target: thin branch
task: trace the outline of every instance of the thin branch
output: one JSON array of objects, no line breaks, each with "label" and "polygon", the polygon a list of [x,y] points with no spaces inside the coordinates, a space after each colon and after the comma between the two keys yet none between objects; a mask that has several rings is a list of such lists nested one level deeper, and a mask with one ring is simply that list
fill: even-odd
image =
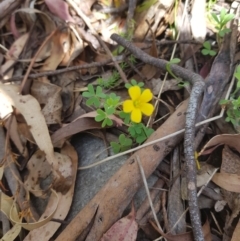
[{"label": "thin branch", "polygon": [[[41,77],[46,76],[52,76],[62,74],[68,72],[75,71],[81,69],[88,69],[94,67],[101,67],[112,62],[112,59],[107,59],[107,60],[100,62],[92,62],[94,63],[80,65],[68,67],[65,68],[52,71],[48,71],[27,75],[29,76],[27,77],[32,79]],[[15,76],[4,81],[2,82],[6,82],[17,81],[22,80],[24,77],[24,75],[20,75],[22,76]],[[122,59],[122,56],[119,56],[114,59],[118,60]]]},{"label": "thin branch", "polygon": [[144,185],[147,195],[150,207],[151,207],[152,212],[153,216],[158,228],[161,232],[163,232],[162,227],[161,227],[157,217],[156,213],[154,209],[153,203],[151,198],[148,186],[145,175],[144,170],[141,164],[141,162],[139,156],[137,156],[137,162],[139,166],[140,171]]}]

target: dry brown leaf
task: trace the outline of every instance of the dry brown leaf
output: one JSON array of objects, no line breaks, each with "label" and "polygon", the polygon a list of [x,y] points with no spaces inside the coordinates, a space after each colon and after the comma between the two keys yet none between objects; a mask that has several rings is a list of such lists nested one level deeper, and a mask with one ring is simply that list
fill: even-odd
[{"label": "dry brown leaf", "polygon": [[225,173],[223,172],[221,173],[217,173],[213,176],[212,181],[219,186],[224,189],[228,191],[233,192],[240,193],[240,176],[236,174]]},{"label": "dry brown leaf", "polygon": [[[48,158],[48,161],[53,162],[49,160],[54,160],[54,153],[52,143],[48,132],[48,128],[46,124],[45,120],[41,112],[40,106],[36,99],[30,95],[25,95],[23,96],[18,93],[19,89],[19,85],[5,85],[0,83],[0,96],[1,100],[0,105],[0,117],[4,119],[5,115],[11,114],[10,107],[13,106],[23,115],[26,121],[29,126],[34,139],[37,144],[42,151],[44,151]],[[10,112],[8,113],[6,111],[6,110]]]},{"label": "dry brown leaf", "polygon": [[63,139],[68,137],[74,134],[84,131],[92,129],[101,129],[101,123],[95,121],[94,119],[90,118],[80,118],[61,128],[54,133],[51,137],[54,144],[55,145],[60,141]]},{"label": "dry brown leaf", "polygon": [[74,20],[69,13],[68,6],[68,4],[62,0],[54,0],[56,1],[49,0],[45,0],[45,3],[48,7],[50,11],[61,19],[67,21],[65,22],[70,22],[74,23],[75,22]]},{"label": "dry brown leaf", "polygon": [[[59,197],[57,193],[53,190],[51,188],[52,193],[52,197],[53,195],[54,197],[52,208],[48,214],[47,216],[46,214],[44,219],[40,219],[36,222],[30,223],[23,223],[22,220],[19,219],[19,214],[13,211],[16,209],[17,211],[17,207],[15,202],[13,202],[13,204],[10,210],[10,220],[15,224],[19,225],[25,229],[30,231],[38,228],[41,227],[50,222],[50,221],[53,217],[54,213],[55,213],[58,206],[59,201]],[[37,240],[36,238],[35,240]]]},{"label": "dry brown leaf", "polygon": [[141,40],[145,37],[149,27],[146,21],[146,20],[150,23],[152,31],[155,33],[157,31],[159,23],[162,21],[169,10],[172,6],[174,2],[173,0],[167,0],[163,1],[161,0],[157,0],[155,3],[150,6],[147,10],[135,13],[135,19],[134,17],[137,26],[134,35],[134,37]]},{"label": "dry brown leaf", "polygon": [[225,145],[222,152],[222,157],[221,172],[223,172],[227,173],[240,175],[240,160],[239,155],[238,155],[231,150],[227,145]]},{"label": "dry brown leaf", "polygon": [[[185,233],[173,235],[169,235],[171,234],[164,235],[168,241],[194,241],[193,234],[192,232],[187,232]],[[207,241],[212,241],[212,239],[210,225],[208,220],[208,218],[202,227],[202,229],[204,236],[204,240]]]},{"label": "dry brown leaf", "polygon": [[20,154],[27,158],[28,154],[28,151],[26,147],[26,140],[23,139],[25,138],[21,138],[20,135],[19,128],[19,124],[18,124],[15,116],[14,115],[10,117],[4,122],[4,125],[6,129],[7,129],[10,137],[14,144],[17,148]]},{"label": "dry brown leaf", "polygon": [[[21,221],[18,216],[18,211],[16,207],[13,207],[14,200],[13,199],[2,192],[0,197],[1,199],[1,203],[0,208],[2,213],[3,212],[5,214],[8,219],[10,219],[10,212],[14,213],[14,214],[17,218],[18,221]],[[12,228],[0,239],[0,241],[14,241],[20,233],[22,228],[21,225],[17,224],[14,224]]]},{"label": "dry brown leaf", "polygon": [[100,241],[135,241],[137,237],[138,225],[135,219],[136,217],[134,206],[132,204],[132,209],[130,213],[126,216],[122,218],[114,224],[113,225],[103,236]]},{"label": "dry brown leaf", "polygon": [[231,239],[231,241],[239,241],[240,233],[240,219],[237,224],[233,233],[233,235]]},{"label": "dry brown leaf", "polygon": [[[73,179],[71,187],[66,194],[58,193],[59,199],[57,210],[55,212],[53,218],[57,219],[64,220],[68,213],[71,206],[73,196],[76,177],[77,172],[78,158],[77,154],[75,150],[70,144],[66,143],[64,147],[62,148],[61,153],[63,155],[68,156],[71,160],[73,171]],[[31,231],[26,237],[23,241],[31,241],[33,240],[38,241],[49,240],[56,231],[60,226],[62,224],[55,222],[48,222],[47,224],[41,227]],[[51,196],[46,209],[44,213],[42,215],[40,219],[40,220],[44,220],[46,215],[48,216],[54,206],[56,201]]]},{"label": "dry brown leaf", "polygon": [[[90,119],[96,117],[97,114],[96,111],[92,111],[82,115],[75,120],[59,129],[51,136],[52,142],[55,144],[61,140],[68,137],[72,135],[86,130],[93,129],[102,129],[101,124],[100,122],[96,122],[94,119]],[[117,125],[121,126],[123,123],[123,121],[119,118],[113,115],[110,115],[109,118],[116,122]]]},{"label": "dry brown leaf", "polygon": [[[221,181],[222,186],[222,190],[221,191],[224,199],[228,204],[228,205],[231,210],[230,218],[226,221],[224,230],[225,234],[229,235],[229,230],[232,234],[231,228],[232,230],[231,225],[235,217],[237,217],[239,212],[240,212],[240,207],[239,196],[240,198],[239,190],[240,184],[239,186],[240,172],[239,155],[238,155],[232,151],[229,147],[225,145],[223,149],[222,156],[222,162],[220,171],[221,171],[219,178],[216,180]],[[225,180],[225,174],[237,175],[234,177],[232,175],[230,179],[230,177]],[[239,191],[231,191],[234,190],[236,189]],[[231,180],[234,178],[235,180]],[[229,184],[230,181],[230,186]]]},{"label": "dry brown leaf", "polygon": [[[14,30],[18,32],[17,27],[15,21],[15,17],[16,13],[24,13],[23,17],[24,16],[27,16],[27,18],[23,18],[22,21],[25,22],[26,25],[34,24],[34,20],[36,19],[37,15],[40,17],[44,24],[45,34],[50,34],[56,27],[54,21],[50,18],[48,14],[35,8],[26,8],[22,7],[22,8],[15,10],[12,15],[14,17],[11,21],[11,29],[16,29]],[[20,17],[23,15],[19,14]],[[39,59],[39,56],[38,57]]]},{"label": "dry brown leaf", "polygon": [[[145,64],[142,69],[141,72],[146,79],[149,80],[153,78],[156,74],[159,69],[152,65],[146,64]],[[154,37],[155,36],[152,36],[153,38],[152,44],[150,50],[149,55],[153,57],[158,58],[158,52],[156,44]]]},{"label": "dry brown leaf", "polygon": [[[25,33],[27,34],[24,34],[20,37],[14,42],[9,50],[6,54],[6,62],[1,66],[0,73],[3,73],[11,67],[15,62],[18,58],[22,51],[29,37],[29,33]],[[12,68],[7,72],[5,76],[3,76],[3,80],[4,78],[5,80],[12,77],[13,71],[14,69]]]},{"label": "dry brown leaf", "polygon": [[86,45],[77,33],[77,30],[73,30],[75,31],[71,31],[70,34],[69,39],[70,37],[70,45],[69,51],[67,51],[60,65],[63,66],[69,66],[70,63],[78,56],[83,52]]},{"label": "dry brown leaf", "polygon": [[46,160],[45,154],[41,151],[39,150],[34,153],[30,159],[27,164],[28,174],[24,182],[25,186],[25,188],[35,196],[44,198],[46,196],[45,192],[41,189],[40,184],[40,180],[46,178],[51,172],[51,167],[48,162],[44,161]]},{"label": "dry brown leaf", "polygon": [[200,152],[199,155],[203,155],[211,153],[211,152],[208,151],[208,147],[209,149],[210,147],[212,152],[217,146],[222,145],[224,144],[234,148],[240,153],[240,134],[222,134],[220,135],[214,136],[203,148]]},{"label": "dry brown leaf", "polygon": [[[63,193],[70,187],[71,183],[70,183],[72,171],[71,168],[71,161],[59,154],[54,152],[52,143],[49,134],[48,129],[39,104],[35,98],[30,95],[23,95],[18,94],[19,89],[19,85],[6,85],[0,84],[0,100],[1,98],[0,107],[0,117],[2,118],[6,117],[2,114],[9,114],[12,112],[6,113],[6,106],[8,111],[12,105],[22,114],[30,128],[33,137],[40,150],[44,151],[47,160],[52,168],[55,179],[55,184],[59,191],[62,189]],[[65,162],[65,170],[62,163]],[[68,182],[64,181],[66,177]]]},{"label": "dry brown leaf", "polygon": [[27,124],[28,123],[18,123],[18,130],[21,136],[22,135],[27,140],[32,143],[35,144],[35,142],[31,133],[30,128]]},{"label": "dry brown leaf", "polygon": [[[46,59],[41,69],[40,68],[41,71],[56,70],[56,69],[60,64],[64,58],[68,53],[68,52],[71,48],[70,34],[69,30],[64,29],[64,30],[61,31],[59,30],[58,29],[49,41],[48,44],[50,43],[51,49],[50,51],[51,53],[50,57]],[[39,78],[42,82],[49,82],[47,78],[48,77],[43,77]]]},{"label": "dry brown leaf", "polygon": [[61,96],[61,88],[56,85],[55,85],[48,83],[43,83],[39,81],[35,80],[32,85],[31,89],[31,93],[38,101],[41,106],[44,106],[42,110],[42,112],[45,118],[46,123],[49,124],[60,124],[61,122],[62,103]]}]

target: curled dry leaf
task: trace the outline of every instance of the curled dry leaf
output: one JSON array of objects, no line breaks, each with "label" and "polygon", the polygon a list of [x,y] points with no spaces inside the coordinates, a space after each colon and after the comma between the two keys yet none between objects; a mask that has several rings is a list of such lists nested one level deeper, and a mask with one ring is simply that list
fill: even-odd
[{"label": "curled dry leaf", "polygon": [[11,29],[15,37],[17,37],[19,36],[19,32],[17,28],[18,28],[15,21],[15,17],[17,13],[25,13],[23,14],[19,14],[20,19],[23,16],[22,20],[25,24],[27,26],[34,24],[34,22],[36,19],[36,14],[39,14],[39,16],[43,22],[44,23],[45,33],[48,34],[56,28],[54,23],[48,15],[42,11],[32,8],[21,8],[16,10],[12,13],[11,20]]},{"label": "curled dry leaf", "polygon": [[[93,119],[88,118],[91,117],[93,118],[96,117],[97,113],[96,111],[93,111],[85,114],[84,114],[73,121],[71,123],[64,126],[58,130],[51,136],[53,144],[54,143],[55,144],[63,139],[72,135],[86,130],[93,129],[101,129],[101,123],[99,122],[97,122]],[[112,115],[108,117],[115,121],[117,125],[121,126],[123,123],[123,121],[119,118],[113,115]]]},{"label": "curled dry leaf", "polygon": [[132,207],[132,209],[130,213],[125,217],[122,218],[114,224],[113,225],[103,236],[100,241],[135,241],[137,237],[138,225],[136,221],[135,222],[136,215],[133,204]]},{"label": "curled dry leaf", "polygon": [[[207,143],[200,152],[199,155],[203,155],[211,153],[217,146],[225,144],[229,146],[235,148],[240,154],[240,134],[220,134],[222,135],[217,135],[215,136],[209,141]],[[212,148],[211,149],[209,153],[208,148]]]},{"label": "curled dry leaf", "polygon": [[19,225],[25,229],[30,231],[35,229],[41,227],[49,222],[53,217],[55,213],[58,206],[59,201],[59,197],[57,193],[52,189],[51,190],[53,198],[54,196],[53,207],[49,215],[45,215],[45,218],[43,219],[38,220],[37,222],[29,223],[23,223],[21,219],[19,219],[19,215],[17,211],[17,213],[13,210],[17,210],[17,207],[15,202],[13,202],[13,204],[11,207],[9,216],[12,223]]},{"label": "curled dry leaf", "polygon": [[[69,190],[65,194],[59,193],[57,193],[59,200],[57,207],[57,209],[52,217],[53,218],[57,219],[64,220],[68,213],[71,206],[73,196],[74,192],[75,182],[77,172],[78,158],[77,154],[75,150],[70,144],[66,143],[62,149],[61,150],[61,154],[70,158],[72,163],[73,173],[72,177],[73,179],[72,184]],[[24,240],[25,241],[32,241],[34,236],[34,240],[49,240],[56,231],[60,226],[61,224],[57,222],[49,222],[43,226],[39,228],[33,230],[28,234]],[[48,204],[45,210],[40,219],[40,220],[44,220],[46,216],[49,216],[56,204],[56,200],[52,194],[50,197]]]},{"label": "curled dry leaf", "polygon": [[[53,146],[49,134],[48,129],[39,104],[35,98],[30,95],[23,95],[18,94],[19,89],[19,85],[6,85],[0,84],[0,100],[1,98],[0,107],[0,118],[4,118],[6,114],[11,114],[11,106],[13,106],[22,114],[30,128],[31,133],[34,139],[40,150],[41,150],[46,154],[46,158],[52,168],[53,173],[55,177],[55,183],[56,187],[60,188],[62,187],[64,192],[70,187],[71,173],[71,161],[59,154],[54,153]],[[69,181],[64,183],[65,178]],[[8,109],[9,113],[6,112]],[[65,168],[63,165],[64,162]]]},{"label": "curled dry leaf", "polygon": [[51,136],[54,146],[58,146],[59,143],[58,142],[74,134],[84,131],[94,129],[101,129],[101,123],[96,122],[94,119],[88,118],[81,118],[74,121],[70,123],[71,124],[66,125],[59,129]]},{"label": "curled dry leaf", "polygon": [[[16,206],[13,206],[14,202],[14,200],[13,199],[2,192],[1,193],[0,197],[1,199],[1,203],[0,207],[2,214],[3,212],[10,221],[10,213],[11,211],[13,215],[16,216],[18,222],[20,222],[21,221],[18,216],[18,212]],[[22,228],[21,225],[17,224],[14,224],[10,230],[0,239],[0,241],[5,241],[3,240],[11,241],[15,240],[20,233]]]}]

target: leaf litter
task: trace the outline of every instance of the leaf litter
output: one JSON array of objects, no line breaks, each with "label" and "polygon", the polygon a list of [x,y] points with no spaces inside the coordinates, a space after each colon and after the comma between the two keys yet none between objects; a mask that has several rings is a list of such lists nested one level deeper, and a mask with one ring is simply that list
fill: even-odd
[{"label": "leaf litter", "polygon": [[[192,5],[187,1],[180,3],[176,1],[127,1],[123,0],[79,1],[5,1],[0,2],[1,51],[0,82],[0,143],[1,165],[0,169],[2,240],[88,240],[157,240],[161,237],[167,240],[202,240],[196,231],[195,223],[188,219],[187,210],[191,203],[188,194],[186,164],[182,149],[183,135],[179,133],[184,129],[191,87],[172,67],[176,64],[196,73],[200,73],[203,77],[215,75],[217,79],[215,84],[207,77],[204,97],[209,98],[224,98],[224,90],[220,88],[215,94],[215,87],[224,71],[226,77],[232,74],[231,67],[236,63],[230,62],[227,70],[221,63],[220,57],[202,55],[200,50],[205,46],[204,41],[209,40],[208,49],[221,53],[227,52],[238,55],[233,43],[238,40],[234,30],[228,43],[222,37],[223,33],[228,34],[228,30],[221,25],[221,33],[214,27],[214,20],[221,24],[231,20],[226,11],[220,11],[223,7],[231,10],[237,16],[236,3],[216,3],[212,1],[193,1]],[[146,88],[150,88],[155,96],[155,112],[152,119],[142,120],[155,131],[146,141],[149,145],[132,153],[123,165],[105,184],[65,228],[60,228],[71,209],[76,178],[83,171],[78,165],[78,155],[70,141],[72,136],[81,132],[101,130],[107,139],[109,133],[117,135],[122,143],[115,145],[115,151],[125,150],[131,145],[136,148],[139,144],[126,137],[127,126],[118,115],[109,115],[111,125],[104,129],[100,122],[96,122],[99,111],[89,106],[89,98],[83,92],[91,82],[93,88],[97,90],[101,87],[103,94],[116,93],[122,101],[126,100],[127,90],[123,84],[129,83],[132,78],[138,83],[143,82]],[[202,138],[197,133],[195,146],[201,169],[196,171],[196,186],[202,190],[198,200],[201,219],[199,231],[206,240],[235,240],[239,231],[239,194],[240,190],[239,165],[239,148],[238,119],[231,118],[233,127],[222,118],[224,128],[214,121],[202,131]],[[141,61],[110,37],[115,33],[123,37],[152,57],[169,61],[164,70],[146,62]],[[154,173],[158,180],[147,192],[148,197],[139,208],[135,203],[135,194],[142,185],[145,179]],[[199,108],[198,121],[211,117],[221,108],[208,98],[206,105]],[[34,203],[36,198],[46,201],[46,208],[41,213]],[[168,139],[151,144],[155,140],[171,135]],[[132,209],[128,215],[124,215],[128,207],[132,201]],[[229,127],[235,134],[223,132]],[[190,12],[193,16],[191,22],[187,21]],[[140,174],[140,168],[144,169],[145,178]],[[216,208],[224,201],[225,205],[220,209]],[[141,168],[137,164],[138,157],[141,162]],[[213,92],[216,97],[207,97]],[[43,74],[36,77],[30,77],[35,74]],[[219,43],[214,45],[214,37]],[[214,174],[215,167],[220,171]],[[88,67],[81,69],[87,63]],[[216,76],[216,69],[220,70]]]}]

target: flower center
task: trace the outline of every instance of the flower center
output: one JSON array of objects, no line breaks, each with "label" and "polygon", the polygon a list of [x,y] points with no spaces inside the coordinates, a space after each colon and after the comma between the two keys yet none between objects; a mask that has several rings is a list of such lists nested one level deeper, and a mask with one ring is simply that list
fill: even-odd
[{"label": "flower center", "polygon": [[134,104],[135,108],[140,108],[141,104],[141,103],[138,99],[134,101]]}]

